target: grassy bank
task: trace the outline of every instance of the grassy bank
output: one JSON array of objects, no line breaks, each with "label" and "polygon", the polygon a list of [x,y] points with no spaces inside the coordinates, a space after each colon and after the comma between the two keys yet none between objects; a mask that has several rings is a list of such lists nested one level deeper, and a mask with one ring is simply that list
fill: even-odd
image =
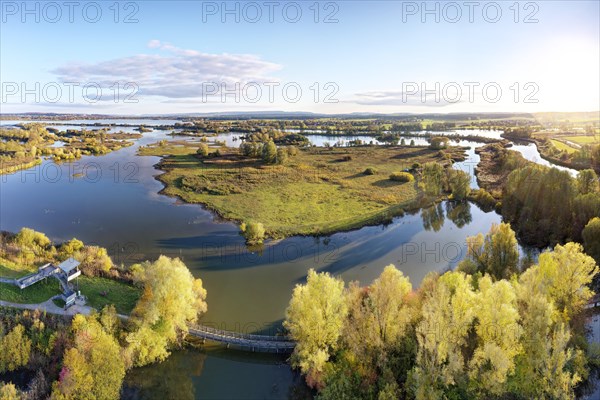
[{"label": "grassy bank", "polygon": [[[157,178],[165,184],[162,193],[180,198],[187,202],[203,204],[224,218],[239,221],[255,221],[263,224],[267,234],[272,237],[324,234],[352,229],[381,221],[402,213],[402,210],[416,207],[422,195],[416,182],[394,182],[389,179],[390,174],[411,168],[414,163],[423,164],[427,162],[449,163],[448,155],[459,160],[463,155],[463,150],[459,148],[448,149],[445,153],[423,147],[371,146],[340,148],[304,148],[282,165],[266,165],[260,160],[242,156],[237,149],[220,148],[220,155],[202,158],[194,154],[198,144],[176,143],[145,147],[139,154],[163,156],[169,154],[160,162],[159,167],[166,172]],[[371,168],[374,174],[365,174],[366,168]]]}]

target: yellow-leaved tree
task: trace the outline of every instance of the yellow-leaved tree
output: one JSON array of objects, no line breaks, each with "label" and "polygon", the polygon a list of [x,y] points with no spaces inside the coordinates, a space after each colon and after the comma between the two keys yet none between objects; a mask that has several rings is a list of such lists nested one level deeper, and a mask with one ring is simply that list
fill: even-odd
[{"label": "yellow-leaved tree", "polygon": [[125,365],[118,342],[100,323],[96,314],[87,317],[79,313],[73,318],[72,327],[75,346],[65,352],[62,369],[58,381],[54,383],[52,391],[52,399],[118,399],[125,372]]},{"label": "yellow-leaved tree", "polygon": [[330,356],[338,347],[338,342],[347,312],[347,307],[344,289],[344,282],[326,273],[316,273],[312,268],[308,273],[306,285],[296,285],[289,305],[286,311],[286,318],[283,326],[289,331],[291,338],[297,342],[292,361],[293,365],[300,368],[302,372],[306,375],[307,383],[312,386],[322,386],[323,370]]},{"label": "yellow-leaved tree", "polygon": [[515,356],[522,351],[520,343],[521,331],[514,288],[508,281],[504,280],[493,282],[490,276],[486,275],[479,280],[479,289],[474,304],[475,315],[477,322],[475,330],[477,335],[477,347],[469,364],[470,369],[469,376],[480,392],[498,395],[506,390],[505,384],[509,376],[514,371],[515,363]]},{"label": "yellow-leaved tree", "polygon": [[554,251],[541,254],[539,258],[538,267],[542,285],[547,289],[550,298],[565,322],[569,322],[572,317],[580,313],[584,306],[594,294],[588,285],[592,282],[594,275],[599,271],[593,258],[585,254],[581,245],[571,242],[564,245],[556,245]]},{"label": "yellow-leaved tree", "polygon": [[172,259],[162,255],[154,263],[143,263],[143,293],[132,313],[132,321],[137,325],[137,329],[126,337],[130,345],[128,349],[133,365],[140,366],[163,360],[169,355],[168,347],[183,338],[188,331],[188,324],[195,323],[200,315],[207,311],[206,292],[200,279],[195,279],[183,262],[179,258]]},{"label": "yellow-leaved tree", "polygon": [[476,296],[473,290],[470,276],[460,272],[448,272],[440,277],[430,276],[426,278],[426,285],[429,289],[424,293],[423,303],[421,311],[422,317],[416,329],[419,348],[417,354],[416,364],[412,374],[415,395],[418,400],[425,400],[442,397],[444,389],[449,385],[457,385],[465,374],[465,361],[463,349],[467,344],[469,331],[472,327],[475,316],[474,312]]}]

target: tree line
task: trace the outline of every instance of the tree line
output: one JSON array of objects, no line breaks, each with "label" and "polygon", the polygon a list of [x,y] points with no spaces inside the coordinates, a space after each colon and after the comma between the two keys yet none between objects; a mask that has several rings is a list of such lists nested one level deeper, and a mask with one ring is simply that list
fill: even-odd
[{"label": "tree line", "polygon": [[429,274],[415,290],[406,276],[392,265],[387,266],[371,285],[362,288],[356,281],[346,286],[343,281],[328,274],[309,271],[306,283],[296,285],[283,324],[298,344],[290,362],[305,375],[307,383],[316,390],[320,399],[356,398],[361,399],[573,399],[584,391],[591,374],[598,372],[600,352],[586,341],[583,308],[593,294],[589,286],[598,269],[593,259],[585,254],[579,244],[568,243],[541,254],[536,265],[519,265],[518,250],[515,234],[507,223],[493,227],[489,234],[468,239],[468,255],[456,271]]}]

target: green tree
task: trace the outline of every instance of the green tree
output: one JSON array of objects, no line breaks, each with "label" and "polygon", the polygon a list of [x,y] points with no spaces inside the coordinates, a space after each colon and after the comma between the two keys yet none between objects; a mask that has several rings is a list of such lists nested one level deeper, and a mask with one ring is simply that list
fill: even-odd
[{"label": "green tree", "polygon": [[595,259],[597,263],[600,263],[600,218],[596,217],[590,220],[584,228],[582,232],[583,242],[584,240],[584,246],[586,253]]},{"label": "green tree", "polygon": [[321,386],[325,366],[330,357],[337,349],[347,311],[347,307],[344,290],[344,282],[325,273],[316,273],[312,268],[308,272],[307,283],[304,285],[296,285],[286,313],[284,325],[297,344],[292,359],[292,364],[300,369],[307,377],[307,383],[311,386]]},{"label": "green tree", "polygon": [[262,158],[264,163],[269,164],[275,164],[277,160],[277,148],[274,142],[273,141],[269,141],[263,146],[262,153]]},{"label": "green tree", "polygon": [[197,151],[195,152],[199,155],[203,157],[206,157],[209,153],[209,148],[207,144],[205,143],[201,143],[199,146]]},{"label": "green tree", "polygon": [[250,222],[241,224],[240,229],[246,239],[247,244],[254,245],[263,243],[265,236],[265,229],[263,224],[259,222],[250,221]]},{"label": "green tree", "polygon": [[[524,168],[518,168],[509,174],[503,190],[502,201],[502,213],[504,218],[512,223],[520,237],[525,243],[539,247],[565,242],[573,235],[573,228],[574,212],[573,203],[578,191],[575,184],[575,180],[567,172],[536,165],[531,165]],[[584,224],[593,216],[588,216],[583,223]],[[575,219],[582,219],[576,215]]]},{"label": "green tree", "polygon": [[287,149],[283,148],[278,148],[277,151],[276,160],[277,164],[278,164],[282,165],[286,163],[288,157],[288,153]]},{"label": "green tree", "polygon": [[577,185],[578,189],[581,194],[596,193],[600,192],[599,180],[594,170],[589,169],[579,171],[577,178]]},{"label": "green tree", "polygon": [[425,191],[428,195],[435,196],[439,196],[443,190],[445,178],[444,167],[437,163],[431,162],[423,165],[422,178],[422,185]]},{"label": "green tree", "polygon": [[469,174],[463,171],[452,169],[448,169],[448,181],[453,200],[461,201],[467,198],[470,188],[470,184],[471,178]]}]

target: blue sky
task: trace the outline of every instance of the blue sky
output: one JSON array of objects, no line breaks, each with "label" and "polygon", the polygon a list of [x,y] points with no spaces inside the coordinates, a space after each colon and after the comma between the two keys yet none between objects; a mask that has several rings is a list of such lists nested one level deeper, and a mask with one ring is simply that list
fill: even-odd
[{"label": "blue sky", "polygon": [[560,111],[590,111],[600,109],[600,10],[598,1],[478,2],[413,2],[391,1],[283,2],[121,1],[75,2],[72,9],[63,2],[17,2],[1,0],[0,63],[2,113],[32,111],[134,114],[266,110],[307,111],[330,113],[359,112]]}]

